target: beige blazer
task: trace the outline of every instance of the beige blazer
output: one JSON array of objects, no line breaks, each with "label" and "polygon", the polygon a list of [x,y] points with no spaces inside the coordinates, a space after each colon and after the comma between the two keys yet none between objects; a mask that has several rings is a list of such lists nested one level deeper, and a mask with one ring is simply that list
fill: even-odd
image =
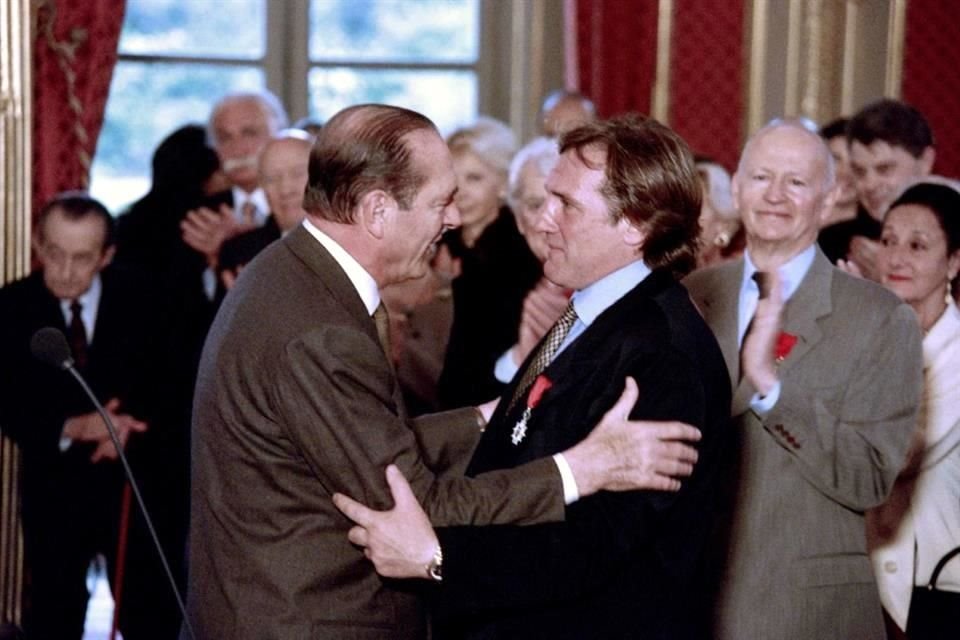
[{"label": "beige blazer", "polygon": [[397,462],[436,524],[525,523],[563,519],[562,484],[551,459],[469,480],[449,467],[468,455],[480,436],[474,412],[460,410],[415,421],[407,420],[394,374],[378,341],[375,326],[355,289],[334,259],[304,228],[297,228],[249,264],[219,311],[204,349],[194,405],[189,590],[189,614],[200,639],[421,638],[426,634],[417,589],[431,586],[383,580],[346,536],[351,523],[336,510],[330,496],[340,491],[378,509],[392,504],[383,474],[387,464]]},{"label": "beige blazer", "polygon": [[912,310],[880,286],[840,273],[818,251],[810,270],[786,306],[783,331],[799,338],[779,369],[782,390],[778,402],[765,417],[748,408],[754,391],[740,376],[737,330],[738,297],[743,274],[743,259],[690,275],[685,283],[717,337],[726,359],[735,391],[732,411],[738,443],[727,478],[726,524],[717,536],[717,548],[722,558],[715,605],[715,629],[717,638],[862,639],[885,637],[880,604],[865,545],[864,511],[883,502],[904,462],[920,397],[922,372],[920,332]]}]

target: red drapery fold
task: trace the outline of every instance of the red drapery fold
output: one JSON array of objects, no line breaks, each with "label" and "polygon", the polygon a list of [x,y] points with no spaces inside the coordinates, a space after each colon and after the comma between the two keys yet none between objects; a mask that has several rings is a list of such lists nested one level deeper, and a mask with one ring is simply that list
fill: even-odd
[{"label": "red drapery fold", "polygon": [[61,190],[87,188],[89,177],[89,169],[102,123],[111,77],[117,58],[117,48],[125,7],[125,0],[86,0],[82,2],[43,0],[37,6],[37,26],[34,47],[33,127],[33,201],[35,210]]},{"label": "red drapery fold", "polygon": [[568,78],[569,88],[578,89],[593,100],[601,117],[608,117],[628,111],[650,113],[652,89],[655,77],[657,34],[657,2],[626,2],[622,0],[573,0],[566,5],[568,19],[573,26],[572,40],[567,46],[575,52],[576,78]]}]

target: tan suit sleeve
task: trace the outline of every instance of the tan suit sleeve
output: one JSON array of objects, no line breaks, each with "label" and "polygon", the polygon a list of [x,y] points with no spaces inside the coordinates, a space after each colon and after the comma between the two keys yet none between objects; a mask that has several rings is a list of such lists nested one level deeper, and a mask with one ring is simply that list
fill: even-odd
[{"label": "tan suit sleeve", "polygon": [[[513,469],[498,471],[471,478],[450,474],[439,477],[429,468],[464,446],[463,431],[454,439],[460,443],[446,451],[432,443],[424,456],[412,425],[403,419],[394,399],[395,381],[379,345],[361,330],[346,326],[325,326],[312,331],[286,345],[284,363],[276,373],[272,401],[291,442],[319,480],[318,491],[343,493],[377,510],[393,506],[383,473],[391,462],[398,465],[436,526],[479,524],[527,524],[563,520],[564,508],[562,481],[553,461],[548,458]],[[420,424],[422,433],[431,432],[430,440],[445,423],[455,430],[465,428],[463,411],[430,419]]]},{"label": "tan suit sleeve", "polygon": [[[881,324],[872,331],[872,337],[862,353],[851,354],[840,345],[824,351],[835,361],[818,363],[825,367],[836,365],[836,358],[848,357],[855,360],[838,407],[829,407],[807,383],[799,384],[787,374],[782,383],[781,395],[777,403],[761,421],[764,429],[796,458],[799,470],[807,480],[835,501],[859,512],[881,504],[889,494],[896,478],[904,464],[916,418],[922,383],[922,357],[920,333],[912,309],[902,304],[894,307]],[[817,367],[807,369],[816,372]]]}]

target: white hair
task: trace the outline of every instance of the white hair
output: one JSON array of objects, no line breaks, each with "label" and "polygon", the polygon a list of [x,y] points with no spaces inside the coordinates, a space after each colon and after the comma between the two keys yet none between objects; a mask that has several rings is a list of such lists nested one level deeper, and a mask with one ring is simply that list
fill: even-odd
[{"label": "white hair", "polygon": [[801,132],[809,137],[816,145],[824,163],[825,171],[824,192],[827,192],[836,185],[836,163],[826,143],[818,133],[814,124],[809,118],[774,118],[762,127],[748,139],[744,145],[739,159],[736,174],[742,174],[744,160],[752,144],[757,140],[773,130],[787,128]]},{"label": "white hair", "polygon": [[458,129],[448,136],[447,143],[452,152],[467,150],[473,152],[485,162],[506,176],[512,158],[517,147],[517,142],[515,134],[506,123],[488,116],[479,116],[473,125]]},{"label": "white hair", "polygon": [[224,107],[241,102],[255,102],[261,109],[267,121],[269,129],[273,134],[288,126],[289,121],[286,111],[278,97],[266,89],[259,91],[241,91],[228,94],[220,98],[211,109],[207,124],[207,135],[208,143],[215,148],[216,138],[214,128],[214,123],[217,117]]},{"label": "white hair", "polygon": [[707,188],[707,198],[719,217],[723,219],[738,219],[739,215],[732,197],[731,184],[731,178],[728,172],[720,165],[713,162],[702,161],[696,163],[697,170],[703,178]]},{"label": "white hair", "polygon": [[547,176],[559,160],[559,150],[556,138],[538,137],[530,141],[515,154],[510,164],[508,176],[508,196],[511,206],[516,204],[515,197],[520,187],[520,175],[524,167],[532,162],[541,176]]}]

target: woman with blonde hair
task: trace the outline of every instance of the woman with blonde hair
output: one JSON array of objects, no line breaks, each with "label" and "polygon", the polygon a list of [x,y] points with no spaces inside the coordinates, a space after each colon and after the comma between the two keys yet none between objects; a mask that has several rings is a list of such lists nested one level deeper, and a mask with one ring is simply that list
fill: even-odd
[{"label": "woman with blonde hair", "polygon": [[496,359],[516,342],[524,296],[535,284],[541,275],[541,266],[518,231],[514,216],[506,205],[509,165],[516,148],[516,137],[506,124],[488,117],[480,117],[473,125],[456,131],[448,137],[447,142],[452,154],[458,189],[455,199],[461,218],[461,227],[447,234],[446,242],[453,257],[459,261],[459,274],[452,283],[454,318],[438,388],[441,407],[450,408],[482,403],[497,396],[503,385],[493,376]]}]

